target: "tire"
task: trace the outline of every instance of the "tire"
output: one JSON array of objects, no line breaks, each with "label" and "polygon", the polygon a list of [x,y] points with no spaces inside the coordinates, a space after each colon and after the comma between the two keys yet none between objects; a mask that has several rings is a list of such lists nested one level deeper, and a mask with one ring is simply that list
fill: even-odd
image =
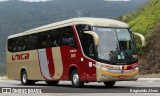
[{"label": "tire", "polygon": [[103,82],[106,87],[113,87],[115,85],[116,81],[112,81],[108,82]]},{"label": "tire", "polygon": [[77,88],[81,87],[85,84],[84,83],[83,81],[80,81],[79,75],[77,70],[73,70],[71,76],[71,81],[73,86]]},{"label": "tire", "polygon": [[36,82],[32,80],[28,80],[27,73],[25,70],[21,72],[21,84],[24,85],[34,85],[35,83]]},{"label": "tire", "polygon": [[49,85],[58,85],[59,81],[47,81],[45,82]]}]

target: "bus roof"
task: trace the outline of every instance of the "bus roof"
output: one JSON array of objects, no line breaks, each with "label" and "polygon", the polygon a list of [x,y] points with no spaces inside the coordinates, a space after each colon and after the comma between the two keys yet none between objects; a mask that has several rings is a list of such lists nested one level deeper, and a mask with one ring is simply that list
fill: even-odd
[{"label": "bus roof", "polygon": [[47,25],[36,28],[20,33],[9,36],[8,38],[12,38],[21,36],[35,33],[49,30],[57,28],[60,28],[68,25],[69,27],[69,25],[80,24],[88,24],[94,26],[110,27],[125,28],[129,28],[129,27],[126,23],[119,21],[110,19],[102,18],[95,18],[87,17],[83,17],[81,18],[74,18],[58,22],[49,24]]}]

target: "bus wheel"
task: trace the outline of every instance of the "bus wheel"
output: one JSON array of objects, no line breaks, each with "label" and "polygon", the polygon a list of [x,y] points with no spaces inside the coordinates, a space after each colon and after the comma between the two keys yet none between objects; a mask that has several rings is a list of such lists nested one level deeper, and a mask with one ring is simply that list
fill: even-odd
[{"label": "bus wheel", "polygon": [[84,82],[80,81],[79,75],[77,70],[73,70],[72,73],[71,77],[72,85],[77,88],[80,87],[82,87],[84,84]]},{"label": "bus wheel", "polygon": [[116,82],[117,81],[112,81],[108,82],[103,82],[106,87],[113,87]]},{"label": "bus wheel", "polygon": [[27,72],[26,71],[22,71],[21,74],[21,84],[26,85],[34,85],[35,83],[35,81],[29,80],[28,81]]},{"label": "bus wheel", "polygon": [[60,82],[58,81],[47,81],[45,82],[49,85],[56,85]]}]

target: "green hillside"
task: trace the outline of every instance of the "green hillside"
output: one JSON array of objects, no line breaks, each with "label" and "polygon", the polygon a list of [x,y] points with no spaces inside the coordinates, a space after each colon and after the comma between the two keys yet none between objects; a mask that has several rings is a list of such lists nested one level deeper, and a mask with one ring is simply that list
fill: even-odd
[{"label": "green hillside", "polygon": [[[146,47],[144,49],[143,47],[143,52],[141,47],[140,53],[143,53],[141,54],[140,55],[140,66],[141,74],[147,74],[156,73],[160,73],[160,0],[149,0],[146,4],[135,11],[131,13],[125,15],[119,18],[123,21],[126,22],[130,25],[133,32],[138,32],[144,35],[146,39],[147,43]],[[138,46],[139,48],[139,43]]]}]

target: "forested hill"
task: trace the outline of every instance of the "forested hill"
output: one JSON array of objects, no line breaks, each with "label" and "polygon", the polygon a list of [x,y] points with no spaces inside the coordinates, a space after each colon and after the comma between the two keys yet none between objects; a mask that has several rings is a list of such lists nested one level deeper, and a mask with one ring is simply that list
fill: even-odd
[{"label": "forested hill", "polygon": [[147,1],[148,0],[133,0],[124,2],[120,1],[108,2],[110,1],[102,0],[54,0],[46,2],[25,2],[18,0],[11,0],[4,2],[0,2],[0,73],[4,74],[6,69],[5,58],[6,39],[9,35],[25,31],[26,30],[44,25],[50,23],[63,20],[70,18],[77,17],[95,17],[106,18],[110,18],[114,19],[124,14],[132,11],[142,4],[143,3]]},{"label": "forested hill", "polygon": [[138,32],[144,35],[146,39],[147,43],[146,47],[141,50],[140,51],[141,55],[140,58],[140,64],[141,74],[147,74],[156,73],[160,73],[160,0],[149,0],[149,2],[144,6],[129,14],[127,14],[121,17],[121,20],[126,22],[131,26],[133,31]]}]

